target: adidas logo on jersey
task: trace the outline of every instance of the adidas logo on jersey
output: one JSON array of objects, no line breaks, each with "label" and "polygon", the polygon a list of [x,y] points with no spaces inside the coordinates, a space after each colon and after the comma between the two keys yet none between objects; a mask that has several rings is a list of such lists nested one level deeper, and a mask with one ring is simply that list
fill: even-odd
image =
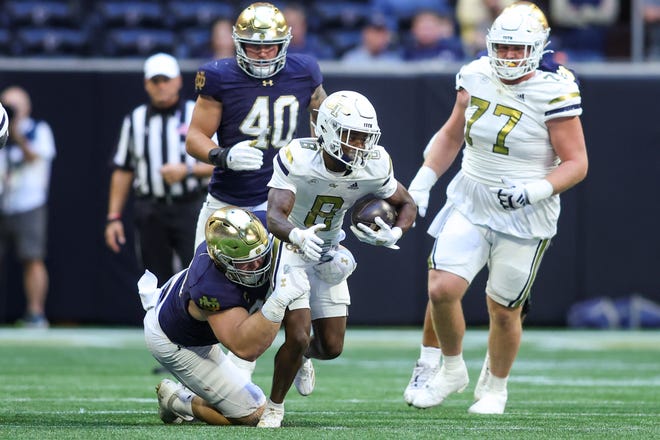
[{"label": "adidas logo on jersey", "polygon": [[348,186],[347,188],[352,190],[356,190],[359,189],[358,183],[356,182],[354,182],[354,183]]},{"label": "adidas logo on jersey", "polygon": [[519,93],[521,94],[517,94],[516,96],[519,100],[524,101],[525,101],[525,97],[524,93]]}]

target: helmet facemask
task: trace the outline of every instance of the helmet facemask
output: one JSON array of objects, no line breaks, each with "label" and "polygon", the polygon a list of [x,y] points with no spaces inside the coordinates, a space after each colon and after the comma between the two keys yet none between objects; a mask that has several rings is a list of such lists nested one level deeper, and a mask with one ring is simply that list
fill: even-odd
[{"label": "helmet facemask", "polygon": [[[265,250],[254,257],[244,258],[228,258],[224,255],[216,252],[213,256],[214,261],[230,281],[249,287],[255,287],[263,285],[267,281],[271,263],[271,254],[272,240],[269,240],[269,244]],[[257,269],[249,269],[256,264],[253,263],[260,263]],[[249,268],[243,269],[245,267]]]},{"label": "helmet facemask", "polygon": [[[491,66],[499,78],[507,80],[516,80],[537,69],[548,43],[549,27],[540,20],[537,12],[528,7],[506,8],[495,21],[489,30],[486,39],[487,50]],[[524,53],[522,57],[516,59],[504,58],[499,58],[497,49],[499,45],[514,46],[524,46]]]},{"label": "helmet facemask", "polygon": [[[235,45],[237,62],[240,68],[250,76],[257,78],[267,78],[274,75],[285,67],[287,50],[291,39],[291,31],[282,13],[274,6],[268,3],[254,3],[245,9],[239,16],[234,26],[232,35]],[[246,52],[244,44],[278,46],[278,52],[274,58],[266,59],[250,58]]]},{"label": "helmet facemask", "polygon": [[[365,167],[375,145],[377,145],[381,134],[378,124],[375,110],[367,98],[355,92],[344,91],[334,93],[327,97],[320,107],[315,131],[324,150],[332,157],[345,165],[348,169],[357,170]],[[350,144],[359,138],[362,142],[361,147]]]},{"label": "helmet facemask", "polygon": [[229,206],[216,211],[207,219],[205,234],[208,253],[215,264],[226,276],[231,281],[249,287],[254,287],[262,285],[267,281],[271,264],[271,257],[272,239],[258,218],[252,213],[239,208]]}]

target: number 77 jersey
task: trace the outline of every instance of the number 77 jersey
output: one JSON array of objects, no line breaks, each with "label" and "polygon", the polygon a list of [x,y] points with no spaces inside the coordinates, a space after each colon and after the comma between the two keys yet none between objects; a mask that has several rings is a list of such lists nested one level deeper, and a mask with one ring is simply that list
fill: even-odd
[{"label": "number 77 jersey", "polygon": [[489,185],[500,185],[502,176],[525,181],[544,178],[560,161],[551,145],[546,122],[554,118],[578,116],[582,113],[580,92],[577,84],[571,76],[561,74],[561,68],[556,72],[536,71],[532,78],[515,85],[505,85],[497,78],[489,64],[487,57],[483,57],[463,67],[456,77],[456,87],[465,89],[470,94],[470,102],[465,113],[465,147],[462,167],[465,173],[476,180]]},{"label": "number 77 jersey", "polygon": [[210,96],[222,104],[221,122],[216,133],[221,147],[230,147],[243,140],[255,140],[256,147],[264,150],[263,167],[255,171],[214,170],[209,186],[209,192],[215,198],[234,205],[245,207],[259,205],[267,200],[267,183],[272,174],[272,161],[279,148],[286,146],[296,135],[298,119],[301,112],[307,112],[314,90],[322,84],[322,75],[316,59],[302,54],[289,54],[284,68],[276,74],[268,78],[253,78],[242,72],[234,57],[216,60],[203,65],[197,72],[195,87],[197,95]]}]

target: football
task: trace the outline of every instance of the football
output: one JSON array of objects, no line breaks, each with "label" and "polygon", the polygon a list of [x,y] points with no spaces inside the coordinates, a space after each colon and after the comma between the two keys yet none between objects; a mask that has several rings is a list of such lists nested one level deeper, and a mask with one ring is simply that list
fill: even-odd
[{"label": "football", "polygon": [[375,231],[376,231],[380,228],[375,222],[375,218],[379,217],[387,224],[391,227],[395,224],[397,217],[397,210],[385,200],[369,195],[357,201],[352,210],[351,217],[352,224],[356,227],[358,223],[363,223]]}]

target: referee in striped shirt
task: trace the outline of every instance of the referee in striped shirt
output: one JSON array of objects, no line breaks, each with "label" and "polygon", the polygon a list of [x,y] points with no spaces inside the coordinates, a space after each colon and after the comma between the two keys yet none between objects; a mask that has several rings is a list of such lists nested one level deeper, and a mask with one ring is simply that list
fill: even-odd
[{"label": "referee in striped shirt", "polygon": [[105,231],[106,245],[117,254],[125,242],[124,222],[121,215],[132,188],[134,192],[134,211],[138,260],[162,282],[168,280],[179,268],[174,267],[174,252],[178,255],[182,265],[187,266],[193,257],[195,230],[198,214],[206,193],[206,178],[212,174],[213,166],[198,161],[186,153],[185,138],[195,102],[180,99],[182,80],[178,63],[175,58],[167,54],[159,53],[148,58],[144,65],[144,85],[151,102],[139,106],[124,118],[119,140],[112,160],[113,172],[111,178],[109,200]]}]

